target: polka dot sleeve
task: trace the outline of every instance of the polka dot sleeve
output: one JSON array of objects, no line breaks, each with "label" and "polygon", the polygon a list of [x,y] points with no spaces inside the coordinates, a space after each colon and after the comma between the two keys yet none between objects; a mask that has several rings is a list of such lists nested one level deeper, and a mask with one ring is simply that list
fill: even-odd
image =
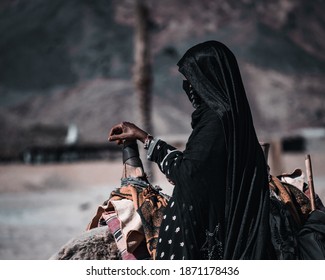
[{"label": "polka dot sleeve", "polygon": [[168,177],[171,175],[171,171],[172,167],[177,165],[177,161],[183,156],[183,153],[174,147],[159,139],[154,138],[151,142],[148,149],[147,158],[148,160],[153,161],[157,163],[161,171]]}]

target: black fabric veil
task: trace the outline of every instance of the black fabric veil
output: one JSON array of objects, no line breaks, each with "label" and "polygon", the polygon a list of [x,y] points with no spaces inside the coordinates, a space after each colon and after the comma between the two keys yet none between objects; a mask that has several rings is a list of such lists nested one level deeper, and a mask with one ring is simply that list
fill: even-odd
[{"label": "black fabric veil", "polygon": [[[268,250],[270,241],[269,218],[269,194],[266,162],[255,132],[250,109],[235,56],[224,44],[216,41],[209,41],[197,45],[188,50],[178,63],[179,70],[191,84],[207,106],[197,110],[196,115],[203,111],[210,110],[209,116],[205,121],[204,125],[220,125],[215,128],[221,131],[221,137],[225,142],[225,167],[209,166],[209,172],[214,172],[214,168],[223,168],[225,174],[223,194],[219,193],[214,204],[218,204],[224,209],[213,214],[213,206],[206,214],[212,225],[208,234],[210,234],[214,226],[221,224],[222,233],[218,237],[222,244],[222,259],[266,259],[270,257]],[[210,198],[204,198],[201,204],[214,203]],[[192,195],[183,190],[178,196]],[[210,188],[218,187],[218,178],[215,178],[215,185]],[[218,118],[218,123],[211,122],[212,118]],[[198,212],[194,214],[198,217],[203,214]],[[212,126],[209,130],[215,130]]]}]

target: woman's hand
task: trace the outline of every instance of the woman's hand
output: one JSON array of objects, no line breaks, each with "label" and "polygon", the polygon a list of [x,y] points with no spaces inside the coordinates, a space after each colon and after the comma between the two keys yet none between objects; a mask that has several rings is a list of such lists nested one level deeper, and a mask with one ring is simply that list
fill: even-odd
[{"label": "woman's hand", "polygon": [[121,144],[126,140],[132,141],[133,140],[139,140],[144,143],[148,135],[148,133],[144,131],[132,123],[128,122],[123,122],[121,123],[116,125],[112,127],[110,131],[108,140],[111,141],[117,141],[117,144]]}]

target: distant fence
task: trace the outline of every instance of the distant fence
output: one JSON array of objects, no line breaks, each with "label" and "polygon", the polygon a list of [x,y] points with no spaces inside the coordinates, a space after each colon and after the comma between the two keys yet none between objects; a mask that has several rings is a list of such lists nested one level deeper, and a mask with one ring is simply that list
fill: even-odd
[{"label": "distant fence", "polygon": [[24,150],[20,154],[18,161],[29,164],[59,163],[73,162],[77,161],[96,160],[113,160],[121,157],[121,147],[114,144],[85,144],[83,145],[78,145],[46,147],[38,146],[29,147]]},{"label": "distant fence", "polygon": [[[114,143],[96,144],[98,143],[91,143],[87,144],[62,145],[50,146],[33,146],[25,148],[22,152],[3,155],[0,154],[0,163],[21,162],[31,164],[59,163],[94,160],[113,160],[121,158],[121,152],[122,148]],[[311,150],[316,151],[325,149],[325,138],[323,134],[317,137],[312,137],[305,133],[307,135],[301,135],[297,134],[284,137],[275,141],[271,141],[271,151],[273,159],[280,167],[281,163],[281,153],[299,153]],[[181,150],[185,148],[185,144],[187,140],[187,136],[181,135],[168,136],[170,137],[165,136],[161,138]]]}]

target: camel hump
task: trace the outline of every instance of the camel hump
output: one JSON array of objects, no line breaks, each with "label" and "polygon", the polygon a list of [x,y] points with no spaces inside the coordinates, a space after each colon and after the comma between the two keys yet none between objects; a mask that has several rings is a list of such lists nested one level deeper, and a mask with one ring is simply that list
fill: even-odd
[{"label": "camel hump", "polygon": [[50,260],[117,260],[121,259],[120,254],[117,248],[113,235],[109,232],[108,227],[98,227],[82,233],[78,236],[73,238],[64,245],[63,245],[59,251],[50,257]]}]

